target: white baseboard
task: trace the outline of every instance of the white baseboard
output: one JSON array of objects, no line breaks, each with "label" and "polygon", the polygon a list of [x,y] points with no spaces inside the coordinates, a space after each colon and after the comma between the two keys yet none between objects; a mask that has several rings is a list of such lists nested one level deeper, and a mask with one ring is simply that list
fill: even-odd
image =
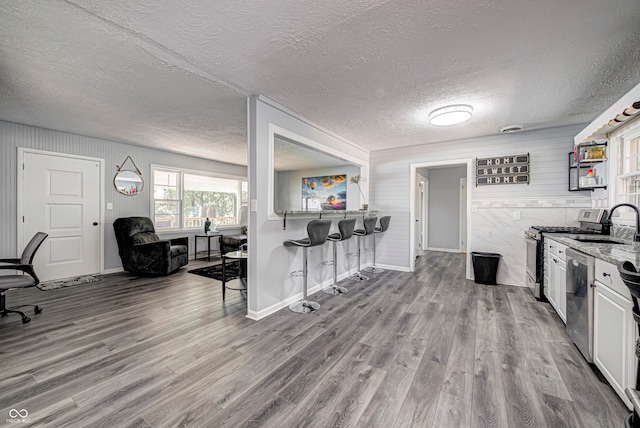
[{"label": "white baseboard", "polygon": [[403,266],[390,265],[384,264],[379,264],[379,262],[376,266],[383,269],[388,270],[404,272],[410,272],[410,271],[409,267]]},{"label": "white baseboard", "polygon": [[426,249],[428,250],[426,251],[435,251],[444,252],[457,253],[461,253],[463,252],[459,249],[441,248],[430,247]]},{"label": "white baseboard", "polygon": [[105,274],[103,275],[110,274],[124,272],[124,269],[121,267],[117,268],[113,268],[104,270],[101,274]]}]

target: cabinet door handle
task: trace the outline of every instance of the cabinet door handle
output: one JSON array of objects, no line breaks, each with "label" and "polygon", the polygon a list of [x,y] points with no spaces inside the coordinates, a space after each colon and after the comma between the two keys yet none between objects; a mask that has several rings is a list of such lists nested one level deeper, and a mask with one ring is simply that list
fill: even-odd
[{"label": "cabinet door handle", "polygon": [[558,250],[558,253],[562,254],[564,252],[562,250]]},{"label": "cabinet door handle", "polygon": [[603,272],[603,277],[611,276],[611,275],[605,272]]}]

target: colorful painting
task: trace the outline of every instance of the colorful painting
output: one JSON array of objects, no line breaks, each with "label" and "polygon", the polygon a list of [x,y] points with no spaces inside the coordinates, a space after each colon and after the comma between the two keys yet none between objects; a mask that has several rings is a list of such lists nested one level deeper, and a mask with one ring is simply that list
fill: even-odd
[{"label": "colorful painting", "polygon": [[338,175],[322,176],[302,178],[302,210],[346,210],[347,177],[345,173]]}]

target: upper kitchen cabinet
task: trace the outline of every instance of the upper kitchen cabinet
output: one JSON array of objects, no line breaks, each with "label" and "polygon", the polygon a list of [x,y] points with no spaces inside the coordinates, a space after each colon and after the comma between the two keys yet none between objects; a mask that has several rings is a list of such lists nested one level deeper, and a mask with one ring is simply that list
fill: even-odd
[{"label": "upper kitchen cabinet", "polygon": [[569,191],[575,191],[600,189],[606,189],[609,174],[608,173],[607,151],[608,141],[607,139],[587,142],[574,145],[574,151],[569,153],[569,175],[568,179],[569,187]]}]

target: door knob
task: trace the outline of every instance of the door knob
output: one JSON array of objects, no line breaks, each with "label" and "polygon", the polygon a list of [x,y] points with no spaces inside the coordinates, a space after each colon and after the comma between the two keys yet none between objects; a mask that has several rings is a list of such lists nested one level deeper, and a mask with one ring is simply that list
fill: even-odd
[{"label": "door knob", "polygon": [[98,222],[93,222],[93,226],[97,226],[98,224]]}]

